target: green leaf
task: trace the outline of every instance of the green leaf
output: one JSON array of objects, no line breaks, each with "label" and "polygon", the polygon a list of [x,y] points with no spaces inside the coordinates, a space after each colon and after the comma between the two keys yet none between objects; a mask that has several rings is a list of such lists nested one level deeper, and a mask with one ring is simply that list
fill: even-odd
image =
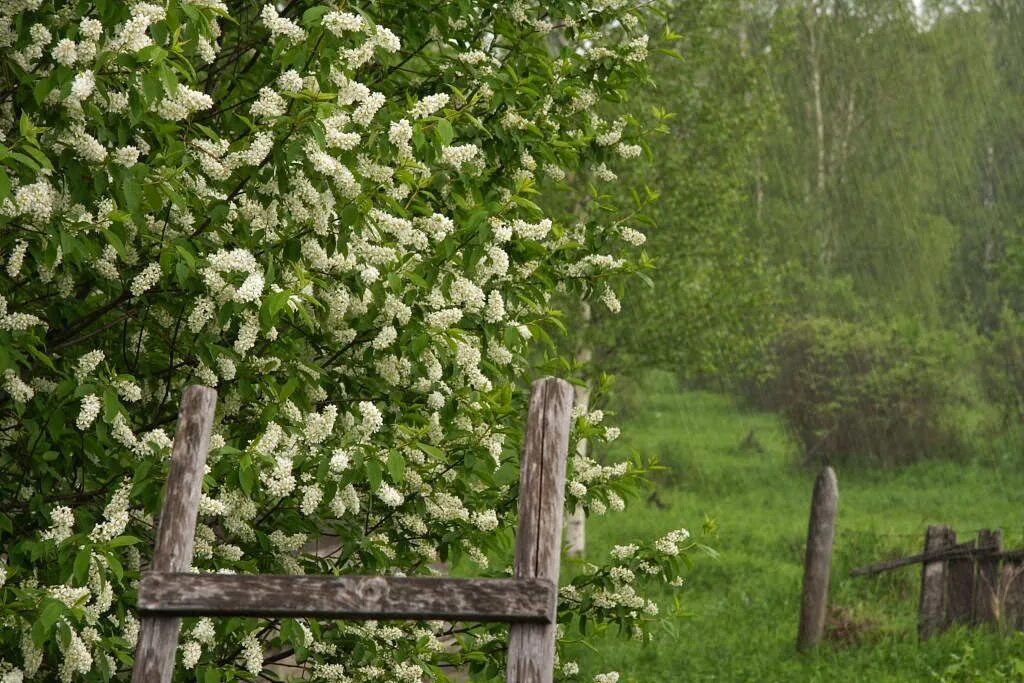
[{"label": "green leaf", "polygon": [[446,119],[438,119],[437,128],[437,139],[442,146],[450,145],[454,138],[454,131],[450,122]]},{"label": "green leaf", "polygon": [[306,10],[302,16],[302,25],[308,28],[312,27],[319,23],[324,15],[330,11],[329,7],[322,5],[316,5]]},{"label": "green leaf", "polygon": [[371,457],[365,461],[364,466],[370,485],[371,490],[375,491],[380,488],[380,485],[382,481],[382,470],[380,462],[375,458]]},{"label": "green leaf", "polygon": [[113,246],[119,256],[123,259],[127,257],[127,252],[123,242],[119,236],[110,229],[103,229],[103,233],[108,243]]},{"label": "green leaf", "polygon": [[60,644],[61,650],[66,651],[71,643],[72,637],[72,632],[68,623],[62,620],[56,624],[58,640]]},{"label": "green leaf", "polygon": [[125,175],[122,187],[122,191],[124,195],[127,208],[134,215],[140,212],[142,204],[142,188],[139,182],[134,175],[129,173]]},{"label": "green leaf", "polygon": [[393,449],[389,453],[387,461],[387,466],[389,474],[394,482],[400,484],[404,483],[406,465],[406,461],[399,451]]},{"label": "green leaf", "polygon": [[421,442],[416,442],[416,447],[423,452],[437,460],[443,461],[446,460],[445,452],[441,449],[431,445]]},{"label": "green leaf", "polygon": [[46,598],[43,602],[43,606],[38,621],[42,623],[46,628],[50,628],[54,625],[65,610],[65,605],[61,602],[54,599]]},{"label": "green leaf", "polygon": [[32,146],[26,146],[25,148],[26,152],[44,168],[51,170],[54,168],[52,163],[46,155],[39,148]]},{"label": "green leaf", "polygon": [[27,345],[25,348],[30,354],[50,369],[56,372],[56,368],[51,358],[37,349],[35,346]]},{"label": "green leaf", "polygon": [[72,577],[72,582],[74,586],[83,586],[88,582],[89,570],[91,562],[91,546],[82,546],[76,555],[73,566]]},{"label": "green leaf", "polygon": [[239,459],[239,484],[243,491],[247,496],[251,496],[256,484],[256,475],[251,458],[247,455]]},{"label": "green leaf", "polygon": [[34,138],[34,128],[30,118],[26,112],[22,112],[19,122],[19,131],[22,137],[29,138]]},{"label": "green leaf", "polygon": [[124,572],[123,566],[119,559],[112,553],[107,553],[105,556],[111,572],[116,578],[119,581],[123,580]]},{"label": "green leaf", "polygon": [[113,422],[116,417],[121,411],[121,406],[116,393],[113,389],[108,388],[103,391],[104,419],[108,423]]},{"label": "green leaf", "polygon": [[8,175],[4,169],[0,168],[0,202],[11,196],[11,182]]},{"label": "green leaf", "polygon": [[142,542],[142,539],[129,535],[122,535],[113,539],[106,544],[106,547],[110,549],[126,546],[134,545]]},{"label": "green leaf", "polygon": [[294,376],[289,379],[281,390],[278,396],[278,401],[282,404],[290,398],[290,397],[299,386],[299,378]]}]

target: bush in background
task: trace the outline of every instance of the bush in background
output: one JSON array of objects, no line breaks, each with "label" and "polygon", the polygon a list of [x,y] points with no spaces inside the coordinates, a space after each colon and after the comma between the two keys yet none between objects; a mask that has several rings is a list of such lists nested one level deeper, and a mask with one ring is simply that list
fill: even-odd
[{"label": "bush in background", "polygon": [[898,464],[922,458],[963,453],[970,428],[965,414],[980,404],[971,367],[971,347],[954,333],[927,330],[907,320],[894,323],[853,323],[819,316],[788,325],[775,344],[776,371],[767,386],[767,397],[780,412],[803,449],[805,463],[851,460]]}]

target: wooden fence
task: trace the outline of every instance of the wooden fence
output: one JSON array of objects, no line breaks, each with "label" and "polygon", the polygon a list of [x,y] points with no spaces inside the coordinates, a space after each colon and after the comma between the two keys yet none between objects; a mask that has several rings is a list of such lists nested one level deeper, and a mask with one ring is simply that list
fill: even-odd
[{"label": "wooden fence", "polygon": [[957,624],[978,625],[987,624],[1019,629],[1024,627],[1024,550],[1003,551],[1003,530],[981,529],[976,539],[958,543],[956,531],[945,525],[933,525],[927,529],[923,553],[882,562],[853,570],[852,576],[870,575],[913,564],[922,564],[922,575],[918,621],[920,639],[927,639]]},{"label": "wooden fence", "polygon": [[[922,573],[918,620],[919,637],[924,640],[957,624],[998,626],[1024,631],[1024,549],[1004,551],[1002,529],[981,529],[976,539],[958,543],[956,532],[946,525],[934,525],[927,528],[923,553],[880,562],[853,570],[851,576],[866,576],[916,564],[922,564]],[[807,541],[797,647],[800,651],[812,650],[820,644],[825,635],[829,588],[838,501],[838,484],[832,468],[826,467],[817,478],[813,491]]]},{"label": "wooden fence", "polygon": [[164,502],[158,526],[153,559],[139,585],[138,607],[142,617],[132,683],[165,683],[171,681],[182,616],[215,615],[219,616],[318,617],[337,619],[397,619],[510,622],[507,677],[508,683],[550,683],[553,679],[558,585],[566,467],[573,389],[566,381],[548,378],[533,383],[521,467],[519,514],[513,579],[358,576],[293,576],[190,574],[197,514],[216,403],[216,391],[205,387],[188,387],[183,394]]}]

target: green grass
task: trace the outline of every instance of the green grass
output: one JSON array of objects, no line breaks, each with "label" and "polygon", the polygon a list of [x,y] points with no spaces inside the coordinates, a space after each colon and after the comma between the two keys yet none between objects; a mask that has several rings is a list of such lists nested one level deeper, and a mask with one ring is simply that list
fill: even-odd
[{"label": "green grass", "polygon": [[[1020,547],[1024,538],[1024,471],[1015,452],[961,461],[925,461],[898,469],[836,467],[841,497],[834,553],[831,604],[842,608],[856,636],[831,641],[814,654],[798,655],[794,649],[810,495],[816,471],[798,466],[797,452],[775,415],[740,409],[731,398],[709,393],[677,391],[671,378],[655,374],[645,378],[641,401],[622,411],[623,436],[611,457],[634,451],[656,456],[668,469],[657,476],[657,492],[663,507],[638,499],[623,513],[590,519],[588,530],[588,557],[604,557],[611,546],[637,538],[651,538],[683,525],[698,532],[707,516],[717,522],[718,536],[708,541],[721,555],[696,557],[683,590],[658,592],[666,623],[647,646],[605,633],[596,651],[583,650],[573,653],[586,675],[617,669],[624,681],[973,681],[1024,680],[1024,674],[1007,674],[1012,667],[1024,665],[1024,636],[1003,636],[983,630],[956,630],[921,645],[915,636],[920,565],[865,578],[850,578],[847,573],[856,566],[920,551],[928,524],[948,523],[966,540],[982,527],[1003,527],[1009,547]],[[741,446],[752,431],[761,449]],[[677,596],[687,615],[673,617]]]}]

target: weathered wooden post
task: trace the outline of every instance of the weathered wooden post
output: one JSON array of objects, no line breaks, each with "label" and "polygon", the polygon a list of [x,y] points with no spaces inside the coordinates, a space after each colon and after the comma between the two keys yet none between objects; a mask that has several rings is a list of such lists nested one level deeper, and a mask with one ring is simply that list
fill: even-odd
[{"label": "weathered wooden post", "polygon": [[182,615],[290,617],[319,617],[329,619],[405,619],[458,621],[497,621],[511,623],[508,657],[509,683],[549,683],[553,680],[557,602],[567,456],[573,394],[572,386],[562,380],[547,378],[533,383],[521,471],[515,577],[510,579],[430,577],[190,574],[197,512],[217,393],[204,387],[188,387],[183,397],[165,498],[158,527],[154,559],[139,583],[138,606],[142,618],[132,683],[167,683],[171,680]]},{"label": "weathered wooden post", "polygon": [[827,613],[832,554],[838,501],[837,477],[831,467],[826,467],[816,479],[812,500],[806,550],[802,601],[797,643],[798,650],[805,651],[817,647],[823,638]]},{"label": "weathered wooden post", "polygon": [[975,580],[975,558],[971,553],[976,547],[976,542],[972,540],[958,545],[958,549],[963,547],[965,555],[948,560],[947,569],[947,614],[946,625],[969,623],[973,618],[975,598],[974,594]]},{"label": "weathered wooden post", "polygon": [[[190,386],[185,389],[180,406],[177,430],[173,445],[164,502],[159,520],[153,558],[149,570],[153,572],[187,573],[192,564],[195,527],[205,465],[209,449],[217,395],[214,389],[201,386]],[[166,683],[171,682],[182,617],[147,614],[143,613],[141,618],[135,665],[132,679],[133,683]]]},{"label": "weathered wooden post", "polygon": [[[947,624],[945,587],[947,575],[945,559],[923,563],[918,625],[920,640],[926,640],[936,633],[943,631]],[[955,545],[956,534],[950,527],[943,525],[932,525],[927,529],[924,551],[926,555],[937,553]]]},{"label": "weathered wooden post", "polygon": [[998,624],[1001,616],[1001,610],[999,585],[1000,573],[999,569],[1000,561],[996,555],[1002,552],[1003,529],[984,529],[979,532],[977,546],[991,555],[982,555],[978,558],[975,578],[974,605],[974,619],[977,624]]},{"label": "weathered wooden post", "polygon": [[[566,467],[573,395],[572,386],[563,380],[548,378],[534,382],[531,394],[525,443],[521,467],[519,514],[515,559],[515,578],[538,578],[550,580],[557,590],[560,563]],[[511,626],[506,680],[510,683],[549,683],[553,680],[557,603],[557,599],[551,601],[549,623],[518,623]]]}]

